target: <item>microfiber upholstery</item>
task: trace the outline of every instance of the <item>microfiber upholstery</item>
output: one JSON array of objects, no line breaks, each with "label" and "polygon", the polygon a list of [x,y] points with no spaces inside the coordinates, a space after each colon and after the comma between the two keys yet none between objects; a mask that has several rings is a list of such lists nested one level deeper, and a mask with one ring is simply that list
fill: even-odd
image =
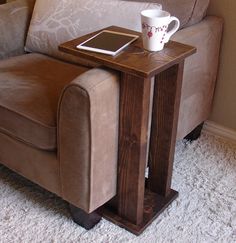
[{"label": "microfiber upholstery", "polygon": [[30,18],[34,4],[35,0],[17,0],[19,1],[14,1],[7,4],[0,5],[0,59],[22,54],[24,53],[24,47],[26,35],[30,20]]},{"label": "microfiber upholstery", "polygon": [[209,5],[210,1],[211,0],[195,0],[195,2],[194,7],[192,12],[191,17],[184,27],[190,26],[200,22],[206,15],[207,9]]},{"label": "microfiber upholstery", "polygon": [[59,61],[40,54],[29,54],[7,59],[0,62],[0,85],[1,89],[0,102],[0,132],[7,134],[17,139],[40,149],[49,150],[56,150],[56,143],[57,109],[59,97],[64,86],[70,82],[79,75],[88,70],[87,68],[81,66],[77,66],[65,63]]},{"label": "microfiber upholstery", "polygon": [[58,51],[58,45],[64,42],[89,33],[109,26],[114,25],[132,29],[141,30],[140,13],[143,9],[152,8],[159,8],[159,5],[155,3],[147,3],[129,2],[118,0],[69,0],[65,1],[57,0],[50,0],[50,5],[48,0],[38,0],[36,2],[26,42],[26,50],[33,52],[37,52],[49,55],[67,61],[79,63],[86,65],[89,63],[83,59],[66,54]]},{"label": "microfiber upholstery", "polygon": [[102,68],[93,68],[79,76],[64,89],[60,99],[58,117],[58,150],[60,165],[60,172],[62,187],[62,197],[87,212],[92,212],[106,202],[116,195],[117,171],[118,141],[119,113],[119,76],[117,72]]},{"label": "microfiber upholstery", "polygon": [[67,54],[58,51],[58,45],[64,42],[111,25],[115,25],[138,31],[141,31],[140,12],[145,9],[159,8],[158,3],[161,4],[163,9],[169,11],[174,16],[180,18],[181,28],[199,22],[205,15],[209,0],[138,0],[69,0],[65,1],[57,0],[51,0],[49,5],[47,0],[38,0],[35,4],[34,10],[27,37],[26,46],[26,50],[32,52],[37,52],[67,61],[93,66],[94,64],[77,57]]},{"label": "microfiber upholstery", "polygon": [[[152,8],[158,8],[157,2],[162,4],[164,9],[181,20],[181,29],[173,36],[173,40],[183,42],[197,47],[197,53],[186,60],[184,73],[178,131],[178,138],[182,138],[201,122],[207,119],[210,112],[217,70],[222,24],[222,20],[215,17],[204,18],[209,0],[152,0],[148,1],[130,0],[37,0],[27,37],[26,50],[33,53],[0,61],[0,162],[22,175],[61,197],[65,200],[88,213],[92,212],[112,198],[117,194],[117,180],[118,142],[120,98],[119,84],[120,78],[119,72],[100,67],[90,69],[84,66],[79,66],[60,61],[57,59],[79,63],[85,65],[91,65],[86,61],[63,53],[58,50],[58,45],[63,42],[110,25],[116,25],[136,30],[141,30],[140,13],[143,9]],[[0,16],[3,21],[0,25],[0,54],[0,58],[4,58],[17,54],[23,53],[24,38],[27,28],[29,12],[17,7],[15,12],[11,5],[5,5],[6,15],[0,7]],[[21,19],[24,23],[19,25],[15,23],[9,24],[15,16],[16,21]],[[21,33],[19,40],[12,42],[17,35],[11,35],[11,30],[15,33]],[[30,0],[17,0],[15,4],[19,2],[24,5]],[[5,45],[9,43],[13,49],[1,46],[1,42]],[[16,31],[17,25],[21,31]],[[18,18],[17,11],[22,17]]]},{"label": "microfiber upholstery", "polygon": [[179,140],[192,131],[194,127],[203,121],[207,120],[212,108],[212,103],[217,73],[220,47],[223,25],[223,19],[211,16],[207,16],[204,20],[196,24],[178,31],[172,38],[172,40],[176,41],[197,47],[197,53],[191,56],[185,60],[185,67],[183,77],[182,93],[181,97],[179,117],[177,137]]},{"label": "microfiber upholstery", "polygon": [[201,21],[206,15],[206,11],[208,7],[210,0],[158,0],[122,0],[120,1],[135,2],[158,3],[162,5],[162,9],[166,11],[170,12],[170,14],[177,17],[180,21],[180,29],[184,28],[184,27],[192,25],[197,23]]}]

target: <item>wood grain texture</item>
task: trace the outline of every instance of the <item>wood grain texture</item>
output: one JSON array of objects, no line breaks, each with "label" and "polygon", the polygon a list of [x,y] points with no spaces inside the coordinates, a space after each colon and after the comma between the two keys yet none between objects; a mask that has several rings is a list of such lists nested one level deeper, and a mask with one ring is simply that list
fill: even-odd
[{"label": "wood grain texture", "polygon": [[113,26],[105,29],[139,35],[141,37],[134,42],[117,55],[113,57],[108,55],[92,52],[80,50],[76,48],[76,46],[94,35],[100,31],[98,31],[93,33],[73,40],[62,44],[59,46],[59,50],[71,54],[85,58],[91,61],[94,61],[98,63],[119,71],[142,77],[149,78],[177,63],[181,60],[197,51],[196,48],[187,45],[172,41],[169,42],[162,51],[156,52],[151,52],[144,50],[142,42],[141,33]]},{"label": "wood grain texture", "polygon": [[149,187],[152,191],[164,196],[167,196],[170,192],[173,165],[175,148],[177,128],[182,82],[184,62],[182,62],[173,66],[156,76],[155,80],[153,104],[152,122],[151,131],[149,158]]},{"label": "wood grain texture", "polygon": [[121,78],[120,89],[120,117],[119,140],[118,173],[118,214],[136,224],[140,224],[143,219],[144,191],[145,185],[145,170],[146,164],[148,124],[151,85],[151,81],[123,73]]},{"label": "wood grain texture", "polygon": [[[179,43],[170,41],[161,52],[149,52],[143,49],[141,37],[130,45],[119,54],[113,57],[108,55],[86,51],[78,50],[76,46],[98,32],[93,33],[73,40],[60,45],[60,50],[73,55],[78,56],[116,70],[121,71],[120,92],[120,112],[118,170],[117,193],[115,198],[105,205],[103,214],[106,218],[136,234],[140,234],[177,196],[177,192],[170,189],[174,154],[181,87],[184,59],[192,54],[196,52],[196,48]],[[150,151],[150,170],[148,184],[149,190],[145,189],[145,174],[149,115],[151,87],[151,81],[155,76],[154,99],[154,103],[152,117],[151,140]],[[112,26],[106,29],[134,34],[141,36],[141,33],[117,27]]]},{"label": "wood grain texture", "polygon": [[117,225],[121,227],[126,229],[132,233],[136,235],[140,235],[161,213],[170,205],[172,201],[176,199],[178,195],[178,192],[171,190],[170,194],[166,197],[161,196],[146,189],[145,191],[144,204],[143,217],[143,221],[139,224],[135,224],[115,213],[114,212],[113,210],[108,207],[103,207],[102,211],[103,217]]}]

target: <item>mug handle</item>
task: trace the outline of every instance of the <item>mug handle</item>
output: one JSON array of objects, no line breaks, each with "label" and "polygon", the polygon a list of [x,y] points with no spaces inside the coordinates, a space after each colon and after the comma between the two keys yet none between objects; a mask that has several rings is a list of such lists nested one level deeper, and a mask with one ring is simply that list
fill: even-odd
[{"label": "mug handle", "polygon": [[175,21],[175,24],[173,28],[168,32],[167,33],[165,38],[164,43],[167,43],[172,35],[178,30],[180,26],[180,22],[179,19],[173,16],[171,16],[169,20],[169,21],[168,25],[169,24],[173,21]]}]

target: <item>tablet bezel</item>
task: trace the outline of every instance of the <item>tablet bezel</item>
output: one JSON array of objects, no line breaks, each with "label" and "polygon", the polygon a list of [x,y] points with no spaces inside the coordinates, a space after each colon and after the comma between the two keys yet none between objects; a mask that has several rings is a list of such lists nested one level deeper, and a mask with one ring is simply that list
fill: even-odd
[{"label": "tablet bezel", "polygon": [[[115,55],[126,47],[133,42],[139,38],[139,36],[137,35],[129,34],[121,32],[107,30],[103,30],[98,33],[85,41],[76,46],[78,49],[90,51],[101,53],[114,56]],[[122,47],[115,51],[111,51],[103,49],[97,48],[87,46],[83,45],[85,44],[94,38],[104,32],[106,32],[113,33],[119,35],[128,36],[133,37],[133,39],[122,46]]]}]

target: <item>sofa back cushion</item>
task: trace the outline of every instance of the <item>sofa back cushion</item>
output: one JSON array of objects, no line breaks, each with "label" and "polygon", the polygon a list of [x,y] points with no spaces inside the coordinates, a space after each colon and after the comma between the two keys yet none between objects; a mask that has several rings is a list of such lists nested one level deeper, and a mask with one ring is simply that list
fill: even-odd
[{"label": "sofa back cushion", "polygon": [[180,20],[180,28],[181,28],[195,24],[199,22],[205,17],[206,13],[210,0],[123,0],[126,1],[141,2],[145,2],[160,3],[162,6],[163,10],[165,10],[169,12]]},{"label": "sofa back cushion", "polygon": [[209,5],[210,1],[211,0],[195,0],[195,2],[194,7],[192,12],[191,17],[187,23],[186,22],[186,26],[190,26],[199,22],[206,16],[207,9]]},{"label": "sofa back cushion", "polygon": [[19,1],[14,1],[0,6],[0,59],[2,59],[13,56],[20,55],[24,53],[24,47],[26,34],[34,3],[33,0],[17,0]]},{"label": "sofa back cushion", "polygon": [[160,8],[157,3],[134,2],[130,2],[119,0],[69,0],[65,1],[59,0],[37,0],[35,6],[26,42],[26,50],[32,52],[37,52],[45,54],[68,61],[81,63],[82,64],[89,64],[81,59],[76,58],[72,56],[58,51],[58,45],[61,43],[94,31],[111,25],[115,25],[141,31],[140,13],[143,9],[152,8]]}]

